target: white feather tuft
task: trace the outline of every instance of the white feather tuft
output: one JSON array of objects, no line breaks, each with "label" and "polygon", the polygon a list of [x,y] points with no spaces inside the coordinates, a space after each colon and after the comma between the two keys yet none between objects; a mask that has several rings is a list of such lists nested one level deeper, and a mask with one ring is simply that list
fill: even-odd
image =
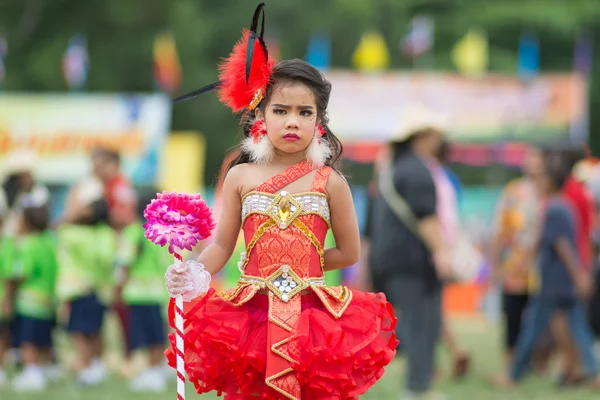
[{"label": "white feather tuft", "polygon": [[274,154],[274,149],[272,144],[268,138],[266,134],[262,136],[258,143],[254,143],[254,139],[250,137],[245,138],[242,142],[242,151],[249,154],[250,158],[253,163],[265,165],[272,161]]},{"label": "white feather tuft", "polygon": [[306,156],[307,160],[316,166],[320,167],[324,165],[327,159],[332,156],[332,151],[330,147],[329,142],[323,138],[319,139],[322,141],[319,145],[319,140],[317,136],[315,136],[309,145],[306,151]]}]

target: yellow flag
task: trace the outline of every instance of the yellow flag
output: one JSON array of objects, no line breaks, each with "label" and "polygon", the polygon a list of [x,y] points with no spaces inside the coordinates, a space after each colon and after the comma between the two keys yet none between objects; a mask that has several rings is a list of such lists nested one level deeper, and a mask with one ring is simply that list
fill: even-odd
[{"label": "yellow flag", "polygon": [[487,37],[483,32],[472,28],[462,39],[457,42],[452,51],[452,59],[457,69],[463,74],[471,76],[481,76],[486,72],[489,59]]},{"label": "yellow flag", "polygon": [[389,64],[389,53],[384,39],[382,35],[376,32],[367,32],[362,35],[358,45],[353,55],[352,60],[356,68],[362,71],[369,72],[379,71],[387,68]]},{"label": "yellow flag", "polygon": [[[204,193],[204,173],[206,153],[206,143],[203,135],[194,131],[179,131],[177,132],[171,132],[163,149],[162,159],[160,164],[159,179],[159,187],[163,190],[190,193]],[[185,162],[186,168],[180,168],[179,165],[181,162]]]}]

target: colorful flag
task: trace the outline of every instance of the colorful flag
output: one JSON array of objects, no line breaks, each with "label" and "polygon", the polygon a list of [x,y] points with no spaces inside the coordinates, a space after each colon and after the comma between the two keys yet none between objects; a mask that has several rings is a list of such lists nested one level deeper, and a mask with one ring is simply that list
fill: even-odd
[{"label": "colorful flag", "polygon": [[426,16],[415,16],[411,21],[408,33],[406,35],[402,40],[400,46],[402,52],[409,57],[418,57],[423,55],[429,51],[433,47],[434,37],[434,23],[432,19]]},{"label": "colorful flag", "polygon": [[170,94],[175,93],[179,88],[181,81],[181,68],[173,35],[167,31],[156,35],[154,46],[154,75],[156,84],[159,89]]},{"label": "colorful flag", "polygon": [[374,72],[383,70],[387,68],[389,64],[389,53],[383,36],[377,32],[367,32],[362,35],[358,45],[353,55],[353,63],[357,69],[366,72]]},{"label": "colorful flag", "polygon": [[62,59],[62,68],[63,78],[68,88],[77,90],[85,87],[89,68],[89,61],[87,49],[87,40],[85,36],[81,34],[76,34],[70,39],[66,50]]},{"label": "colorful flag", "polygon": [[306,57],[306,61],[322,71],[326,71],[330,65],[331,40],[328,34],[320,33],[312,35],[309,44]]},{"label": "colorful flag", "polygon": [[527,80],[532,78],[538,73],[539,67],[539,47],[537,38],[534,35],[527,33],[521,35],[519,43],[519,58],[518,73],[521,78]]},{"label": "colorful flag", "polygon": [[466,75],[476,77],[482,76],[486,72],[489,59],[487,37],[481,30],[471,29],[464,37],[457,42],[452,51],[452,59],[458,71]]},{"label": "colorful flag", "polygon": [[587,76],[591,73],[593,62],[593,48],[591,36],[587,34],[580,34],[577,38],[575,44],[573,66],[575,71]]},{"label": "colorful flag", "polygon": [[[588,93],[589,91],[589,82],[590,76],[593,66],[593,42],[590,34],[586,32],[582,32],[577,37],[575,44],[573,59],[573,69],[578,73],[588,82]],[[587,142],[589,138],[589,122],[590,116],[589,93],[584,100],[583,115],[571,123],[570,135],[572,142]]]}]

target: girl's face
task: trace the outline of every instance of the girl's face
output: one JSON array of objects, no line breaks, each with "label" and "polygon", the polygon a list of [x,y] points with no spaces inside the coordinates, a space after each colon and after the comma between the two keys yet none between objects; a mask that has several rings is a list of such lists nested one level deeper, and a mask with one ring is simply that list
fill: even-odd
[{"label": "girl's face", "polygon": [[318,121],[316,101],[311,90],[303,84],[290,84],[274,88],[264,112],[257,110],[257,119],[264,119],[268,138],[276,150],[288,154],[298,153],[305,150],[313,139]]}]

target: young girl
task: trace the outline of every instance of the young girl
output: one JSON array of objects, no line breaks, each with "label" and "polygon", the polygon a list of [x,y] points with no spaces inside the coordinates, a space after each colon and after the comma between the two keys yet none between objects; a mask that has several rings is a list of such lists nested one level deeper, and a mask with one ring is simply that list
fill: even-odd
[{"label": "young girl", "polygon": [[102,340],[101,335],[106,305],[110,300],[107,295],[107,289],[114,290],[112,255],[116,253],[116,235],[108,223],[108,207],[103,198],[102,184],[93,178],[87,178],[75,186],[71,192],[63,221],[57,229],[59,272],[57,280],[57,295],[59,300],[68,311],[68,318],[65,322],[67,331],[77,352],[77,365],[78,383],[86,386],[100,384],[107,376],[108,372],[102,360]]},{"label": "young girl", "polygon": [[4,222],[8,214],[8,208],[4,199],[4,193],[0,187],[0,304],[2,305],[0,308],[0,389],[4,386],[8,384],[8,377],[4,368],[3,362],[6,354],[10,348],[10,323],[9,316],[5,311],[5,304],[7,305],[8,301],[5,297],[5,284],[7,284],[10,273],[9,268],[12,266],[14,254],[14,241],[10,237],[3,235],[3,228]]},{"label": "young girl", "polygon": [[143,224],[141,220],[145,206],[151,200],[138,202],[138,214],[128,214],[120,221],[120,225],[124,226],[120,233],[117,254],[117,303],[123,304],[128,311],[127,321],[131,321],[129,342],[133,351],[142,350],[147,354],[148,362],[148,367],[143,370],[130,383],[130,390],[137,392],[160,392],[165,390],[167,384],[164,363],[164,346],[166,342],[166,324],[162,315],[164,302],[168,296],[163,285],[164,273],[164,265],[171,256],[165,249],[157,246],[145,239]]},{"label": "young girl", "polygon": [[5,314],[14,315],[13,323],[13,342],[20,348],[25,370],[14,378],[13,387],[14,391],[42,391],[47,387],[48,381],[46,370],[51,361],[52,333],[55,322],[55,289],[57,270],[55,243],[48,229],[49,214],[45,199],[28,194],[22,198],[22,209],[17,226],[16,251],[7,288],[5,307]]},{"label": "young girl", "polygon": [[[206,272],[213,275],[223,268],[234,250],[238,233],[242,228],[246,242],[246,260],[241,264],[239,284],[234,289],[218,293],[211,289],[185,314],[185,349],[186,373],[199,393],[217,391],[229,399],[263,398],[276,399],[353,399],[364,393],[383,375],[385,366],[393,359],[397,342],[394,333],[396,319],[384,296],[350,290],[345,287],[327,287],[324,283],[324,272],[351,266],[358,260],[360,248],[358,226],[349,186],[335,166],[341,155],[341,145],[327,126],[327,107],[332,86],[317,69],[300,60],[283,61],[276,64],[269,60],[261,37],[255,34],[262,3],[255,12],[251,36],[246,33],[222,68],[218,88],[222,100],[236,111],[251,105],[243,120],[245,137],[239,155],[231,164],[223,183],[223,207],[214,242],[204,250],[197,261],[169,267],[166,278],[170,295],[182,294],[187,302],[198,296]],[[335,237],[336,247],[324,251],[323,242],[330,226]],[[244,79],[246,55],[251,63],[249,80]],[[256,41],[253,54],[246,54],[247,40]],[[175,365],[175,347],[167,351],[171,366]]]}]

